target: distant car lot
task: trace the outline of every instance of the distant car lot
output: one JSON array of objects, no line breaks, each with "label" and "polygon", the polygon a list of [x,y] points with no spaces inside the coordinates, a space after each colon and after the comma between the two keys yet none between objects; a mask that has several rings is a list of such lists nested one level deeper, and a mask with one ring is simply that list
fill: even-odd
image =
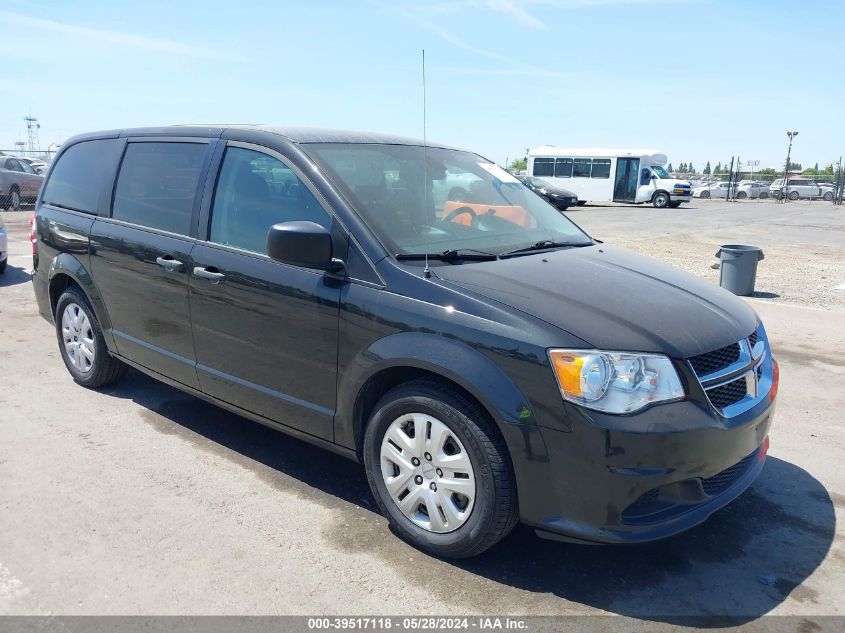
[{"label": "distant car lot", "polygon": [[827,202],[695,201],[678,209],[592,204],[566,211],[572,219],[597,238],[662,259],[716,282],[719,274],[709,266],[719,243],[746,242],[762,246],[766,254],[758,275],[758,296],[749,300],[764,319],[782,368],[781,394],[767,467],[748,493],[695,530],[663,543],[622,548],[549,543],[520,531],[477,560],[454,564],[427,557],[385,534],[385,521],[377,512],[361,469],[352,463],[252,423],[136,373],[119,387],[99,392],[81,390],[71,382],[57,354],[54,332],[38,315],[26,272],[32,266],[27,221],[31,211],[1,213],[9,233],[10,267],[0,279],[0,333],[6,361],[0,416],[0,613],[127,614],[223,613],[428,614],[480,613],[515,614],[616,614],[665,623],[677,616],[736,615],[742,623],[766,614],[799,615],[808,622],[836,612],[845,601],[845,557],[835,529],[843,504],[845,432],[840,422],[845,303],[833,288],[845,282],[845,212]]}]

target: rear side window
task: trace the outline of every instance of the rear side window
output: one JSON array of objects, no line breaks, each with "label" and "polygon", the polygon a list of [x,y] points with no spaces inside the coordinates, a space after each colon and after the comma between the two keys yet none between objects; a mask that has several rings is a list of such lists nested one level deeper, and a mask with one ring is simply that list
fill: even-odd
[{"label": "rear side window", "polygon": [[609,178],[611,165],[611,159],[593,159],[591,177],[594,178]]},{"label": "rear side window", "polygon": [[184,235],[189,235],[193,206],[202,165],[208,146],[203,143],[142,142],[128,144],[118,176],[112,213],[112,218],[147,227]]},{"label": "rear side window", "polygon": [[573,177],[585,177],[589,178],[590,176],[592,160],[588,158],[574,158]]},{"label": "rear side window", "polygon": [[557,177],[567,177],[567,178],[572,176],[573,162],[572,158],[559,158],[555,160],[555,171],[554,175]]},{"label": "rear side window", "polygon": [[535,158],[533,166],[533,176],[554,176],[554,158]]},{"label": "rear side window", "polygon": [[44,188],[43,202],[64,208],[89,213],[97,213],[100,197],[104,190],[110,186],[122,144],[119,139],[104,139],[80,142],[66,149],[59,158]]}]

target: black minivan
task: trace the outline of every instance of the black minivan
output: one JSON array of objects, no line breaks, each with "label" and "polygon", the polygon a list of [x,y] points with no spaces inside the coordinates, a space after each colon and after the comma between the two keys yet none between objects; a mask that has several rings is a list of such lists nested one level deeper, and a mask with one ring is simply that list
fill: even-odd
[{"label": "black minivan", "polygon": [[[667,266],[598,242],[497,165],[475,153],[388,135],[258,126],[175,127],[101,132],[66,141],[39,196],[35,229],[39,256],[33,281],[40,312],[54,324],[63,360],[76,383],[95,389],[119,380],[128,366],[254,420],[363,462],[376,502],[401,537],[436,556],[469,557],[487,550],[522,520],[547,538],[623,544],[660,539],[696,525],[747,489],[764,465],[779,373],[763,326],[752,308],[726,291]],[[472,194],[463,200],[449,199],[456,189]]]}]

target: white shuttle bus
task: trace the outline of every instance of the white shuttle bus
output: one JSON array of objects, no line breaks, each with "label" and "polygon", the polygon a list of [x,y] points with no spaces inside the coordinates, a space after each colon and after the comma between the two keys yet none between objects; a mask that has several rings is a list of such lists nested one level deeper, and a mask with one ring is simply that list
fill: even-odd
[{"label": "white shuttle bus", "polygon": [[580,205],[590,201],[609,201],[635,203],[650,203],[659,208],[677,208],[681,203],[691,200],[691,187],[688,181],[675,179],[663,168],[667,161],[666,155],[654,150],[577,148],[573,149],[550,146],[541,146],[529,150],[527,169],[528,175],[542,178],[577,194]]}]

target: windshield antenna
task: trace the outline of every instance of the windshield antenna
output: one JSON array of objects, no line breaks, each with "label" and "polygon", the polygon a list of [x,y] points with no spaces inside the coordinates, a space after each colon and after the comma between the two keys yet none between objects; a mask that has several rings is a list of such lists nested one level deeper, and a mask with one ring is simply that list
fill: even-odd
[{"label": "windshield antenna", "polygon": [[429,211],[427,199],[427,146],[426,123],[426,91],[425,68],[425,50],[422,48],[422,80],[423,98],[422,102],[423,108],[423,143],[424,165],[424,181],[423,185],[424,197],[424,220],[423,227],[426,232],[425,237],[425,259],[424,276],[429,279],[431,275],[428,258],[429,246],[429,237],[430,231],[428,226],[428,222]]}]

